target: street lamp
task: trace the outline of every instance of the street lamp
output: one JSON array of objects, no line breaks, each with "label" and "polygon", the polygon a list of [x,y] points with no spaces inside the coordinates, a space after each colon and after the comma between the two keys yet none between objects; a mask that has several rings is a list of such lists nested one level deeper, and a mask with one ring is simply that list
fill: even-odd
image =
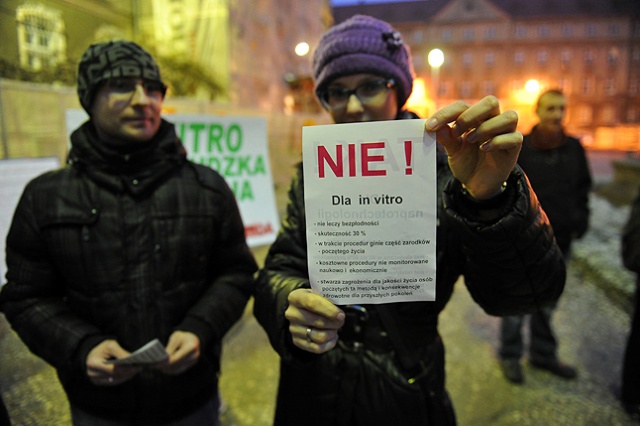
[{"label": "street lamp", "polygon": [[429,51],[427,59],[429,64],[431,68],[431,77],[434,96],[434,102],[436,111],[438,108],[438,103],[439,81],[439,70],[444,61],[444,54],[442,50],[436,48]]},{"label": "street lamp", "polygon": [[301,42],[296,45],[294,50],[296,55],[300,57],[304,56],[309,53],[310,47],[308,43],[304,42]]},{"label": "street lamp", "polygon": [[525,84],[525,90],[530,93],[537,95],[540,89],[540,83],[535,79],[529,79]]}]

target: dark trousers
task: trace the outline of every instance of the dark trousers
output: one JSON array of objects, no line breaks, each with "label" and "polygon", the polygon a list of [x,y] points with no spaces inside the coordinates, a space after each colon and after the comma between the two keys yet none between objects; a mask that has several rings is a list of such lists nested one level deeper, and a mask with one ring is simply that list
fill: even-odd
[{"label": "dark trousers", "polygon": [[625,352],[622,373],[622,400],[625,404],[632,405],[640,404],[640,281],[636,289],[635,300],[630,332]]},{"label": "dark trousers", "polygon": [[[530,333],[529,358],[538,361],[546,361],[556,359],[557,341],[551,327],[551,318],[554,307],[542,307],[535,313],[530,315]],[[503,359],[520,359],[524,352],[524,344],[522,336],[522,327],[525,320],[525,316],[507,316],[502,318],[501,323],[501,327],[499,355]]]},{"label": "dark trousers", "polygon": [[[551,322],[552,313],[556,306],[546,306],[538,308],[538,311],[530,315],[530,335],[529,358],[541,362],[555,360],[557,355],[557,341],[552,329]],[[526,316],[507,316],[502,318],[501,324],[500,345],[499,354],[502,359],[520,359],[524,352],[524,345],[522,337],[522,326]],[[566,238],[560,238],[556,235],[558,245],[566,262],[568,262],[571,252],[571,238],[567,236]]]}]

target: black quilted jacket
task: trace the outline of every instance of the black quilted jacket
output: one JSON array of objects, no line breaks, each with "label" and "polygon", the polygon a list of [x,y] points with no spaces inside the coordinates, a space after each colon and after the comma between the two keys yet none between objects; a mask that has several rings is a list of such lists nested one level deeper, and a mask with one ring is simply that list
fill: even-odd
[{"label": "black quilted jacket", "polygon": [[[72,135],[72,146],[67,167],[40,176],[28,184],[19,203],[7,240],[7,282],[0,294],[0,307],[15,330],[33,352],[55,367],[71,402],[92,413],[135,423],[168,421],[185,415],[212,398],[216,391],[220,345],[223,335],[242,314],[253,288],[253,275],[257,267],[245,241],[243,226],[233,194],[220,175],[212,170],[186,161],[184,150],[171,124],[165,121],[153,141],[128,152],[112,149],[98,141],[91,123],[86,123]],[[165,344],[174,330],[191,331],[201,339],[202,358],[198,364],[183,374],[169,377],[151,369],[144,371],[133,380],[116,387],[93,386],[86,377],[84,362],[89,351],[102,340],[113,337],[129,352],[157,337]]]},{"label": "black quilted jacket", "polygon": [[[440,196],[438,202],[436,301],[390,304],[405,344],[431,376],[428,381],[440,388],[436,392],[442,392],[444,385],[444,365],[424,355],[431,352],[428,348],[439,340],[437,330],[438,316],[450,298],[455,283],[461,275],[474,300],[490,315],[509,315],[533,312],[541,306],[556,301],[563,289],[565,277],[565,265],[545,215],[521,170],[517,168],[512,172],[498,209],[502,211],[496,220],[484,221],[480,219],[481,206],[462,195],[461,185],[452,175],[445,156],[439,155],[437,176]],[[255,315],[269,335],[272,345],[281,357],[281,371],[276,424],[294,424],[296,418],[304,418],[307,425],[356,424],[358,415],[364,424],[384,424],[386,418],[392,423],[403,417],[411,419],[414,414],[396,406],[391,396],[387,395],[384,406],[366,405],[360,413],[352,406],[352,419],[340,419],[339,404],[351,396],[340,392],[349,392],[343,377],[353,371],[339,369],[345,358],[339,353],[344,350],[339,346],[323,355],[312,355],[293,346],[284,313],[288,305],[287,295],[295,289],[309,286],[306,254],[307,250],[302,170],[300,166],[290,188],[289,203],[279,236],[271,248],[257,282],[254,310]],[[391,352],[385,362],[398,364]],[[382,384],[380,396],[388,386]],[[369,357],[379,356],[363,351]]]}]

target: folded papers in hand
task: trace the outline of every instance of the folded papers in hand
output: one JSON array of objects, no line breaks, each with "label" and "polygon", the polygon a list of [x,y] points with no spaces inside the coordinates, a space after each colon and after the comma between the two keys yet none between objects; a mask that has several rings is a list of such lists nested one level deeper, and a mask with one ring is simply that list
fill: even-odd
[{"label": "folded papers in hand", "polygon": [[164,347],[158,339],[154,339],[126,357],[118,359],[112,359],[105,361],[106,364],[121,365],[146,365],[158,363],[167,359],[168,355]]}]

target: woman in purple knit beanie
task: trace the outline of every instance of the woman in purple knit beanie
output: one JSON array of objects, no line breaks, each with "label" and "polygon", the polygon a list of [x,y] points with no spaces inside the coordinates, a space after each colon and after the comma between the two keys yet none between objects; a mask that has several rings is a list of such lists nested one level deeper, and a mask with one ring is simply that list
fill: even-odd
[{"label": "woman in purple knit beanie", "polygon": [[[564,266],[546,219],[516,162],[523,138],[516,129],[518,118],[514,111],[501,112],[498,100],[491,95],[472,105],[460,100],[435,112],[425,123],[426,130],[435,133],[442,150],[437,163],[438,207],[436,301],[430,302],[337,306],[309,288],[302,165],[291,183],[288,209],[278,236],[257,279],[254,312],[281,358],[280,376],[275,425],[455,425],[455,415],[445,388],[444,348],[437,330],[438,315],[445,306],[459,277],[463,276],[472,296],[487,312],[496,315],[531,311],[558,298],[564,279]],[[385,22],[368,16],[357,15],[327,30],[316,47],[313,63],[316,95],[335,123],[418,118],[403,108],[412,91],[413,75],[410,53],[399,32]]]}]

